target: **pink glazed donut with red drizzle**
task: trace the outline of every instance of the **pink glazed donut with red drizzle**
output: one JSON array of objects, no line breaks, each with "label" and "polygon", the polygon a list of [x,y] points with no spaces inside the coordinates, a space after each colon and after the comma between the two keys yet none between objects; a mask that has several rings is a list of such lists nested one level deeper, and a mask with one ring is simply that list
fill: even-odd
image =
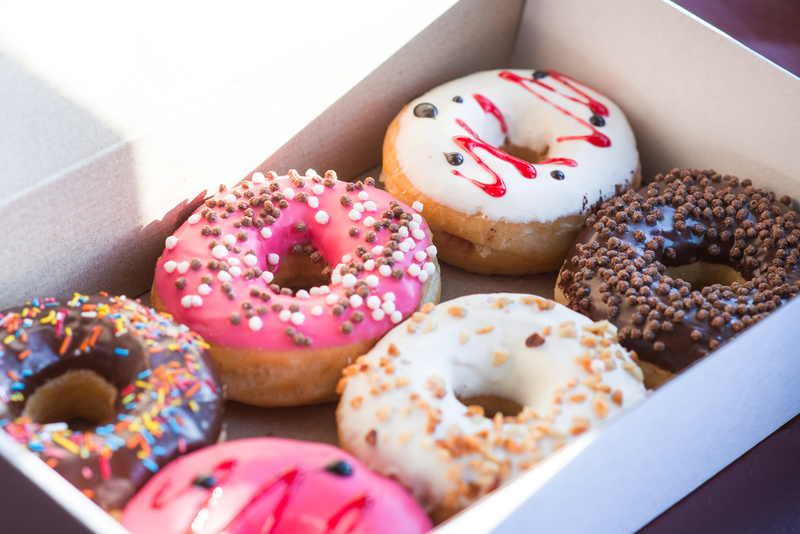
[{"label": "pink glazed donut with red drizzle", "polygon": [[157,310],[165,311],[203,336],[226,385],[228,399],[259,406],[290,406],[334,401],[337,397],[335,390],[342,368],[370,349],[383,334],[427,302],[438,302],[440,291],[440,270],[425,220],[413,209],[374,187],[374,179],[353,183],[339,181],[331,170],[322,178],[310,169],[303,178],[295,170],[283,177],[258,172],[235,188],[220,187],[220,193],[208,199],[166,242],[166,247],[157,265],[151,300]]},{"label": "pink glazed donut with red drizzle", "polygon": [[408,104],[391,123],[384,142],[382,179],[388,192],[407,203],[422,202],[441,260],[474,273],[519,275],[558,270],[568,248],[581,229],[593,206],[640,182],[639,158],[634,135],[622,111],[609,99],[585,85],[553,70],[497,70],[476,73],[441,85]]},{"label": "pink glazed donut with red drizzle", "polygon": [[133,534],[220,534],[345,534],[422,534],[432,528],[431,521],[412,497],[396,482],[371,472],[348,453],[330,445],[275,438],[254,438],[233,441],[203,449],[172,462],[148,483],[124,509],[122,524]]}]

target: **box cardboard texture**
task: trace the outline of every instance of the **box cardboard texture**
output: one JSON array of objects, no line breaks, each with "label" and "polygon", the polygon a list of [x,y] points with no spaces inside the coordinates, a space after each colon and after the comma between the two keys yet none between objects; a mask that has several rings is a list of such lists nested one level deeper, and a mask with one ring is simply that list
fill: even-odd
[{"label": "box cardboard texture", "polygon": [[[9,191],[0,215],[11,236],[0,254],[15,269],[0,284],[0,308],[36,295],[108,289],[133,295],[147,290],[164,238],[219,181],[231,184],[253,170],[334,169],[347,178],[378,164],[383,129],[406,101],[442,82],[476,70],[501,67],[556,68],[609,95],[625,110],[637,136],[645,178],[674,167],[714,168],[793,196],[800,194],[800,155],[792,148],[794,126],[800,122],[800,81],[668,3],[657,0],[610,0],[601,4],[572,0],[528,0],[519,19],[520,1],[443,0],[368,10],[359,34],[300,48],[224,84],[205,83],[188,104],[124,135],[99,123],[53,88],[35,79],[36,61],[15,62],[0,56],[12,90],[18,91],[38,119],[51,110],[67,116],[48,130],[47,120],[22,132],[31,136],[42,131],[46,139],[76,136],[48,164],[35,169],[45,183],[28,187],[21,176],[0,173],[0,184]],[[442,526],[440,532],[634,532],[799,412],[800,388],[793,379],[800,371],[791,327],[800,316],[798,299],[681,374],[623,416],[590,432]],[[124,532],[110,519],[40,462],[0,436],[0,479],[13,481],[1,491],[0,511],[21,532],[44,531],[47,522],[65,532]],[[335,443],[334,405],[268,411],[230,403],[227,416],[229,438],[274,434]],[[443,267],[443,300],[474,292],[521,291],[551,296],[555,276],[483,277]],[[132,200],[131,207],[94,206],[87,220],[99,221],[101,230],[64,226],[61,214],[86,212],[85,192],[104,187],[108,198]],[[25,138],[10,161],[22,162],[51,148]],[[59,205],[60,211],[32,210],[29,205]],[[12,138],[15,130],[0,121],[4,138]],[[310,83],[274,88],[290,78]],[[343,21],[348,13],[324,14]]]}]

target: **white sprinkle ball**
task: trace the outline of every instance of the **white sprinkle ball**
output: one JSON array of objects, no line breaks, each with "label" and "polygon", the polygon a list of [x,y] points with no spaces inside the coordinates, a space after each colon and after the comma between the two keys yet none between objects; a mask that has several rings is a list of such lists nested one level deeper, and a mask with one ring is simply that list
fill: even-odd
[{"label": "white sprinkle ball", "polygon": [[431,262],[426,262],[423,267],[424,271],[428,273],[429,275],[433,275],[436,271],[436,269],[435,265]]},{"label": "white sprinkle ball", "polygon": [[357,294],[352,294],[349,300],[350,304],[353,308],[357,308],[361,306],[363,303],[363,298]]},{"label": "white sprinkle ball", "polygon": [[359,212],[354,209],[353,209],[348,213],[348,217],[353,221],[357,221],[361,219],[361,213]]},{"label": "white sprinkle ball", "polygon": [[381,303],[380,297],[376,296],[377,295],[372,295],[367,298],[366,304],[369,309],[377,309],[380,307]]},{"label": "white sprinkle ball", "polygon": [[294,312],[293,314],[292,312],[290,319],[293,324],[298,325],[302,324],[303,323],[305,319],[305,315],[303,313],[299,312]]},{"label": "white sprinkle ball", "polygon": [[178,242],[178,238],[173,235],[170,236],[165,239],[165,245],[167,249],[171,249],[175,247]]},{"label": "white sprinkle ball", "polygon": [[195,307],[201,307],[203,304],[203,300],[201,296],[197,295],[193,295],[192,298],[192,306]]},{"label": "white sprinkle ball", "polygon": [[319,290],[320,294],[325,295],[330,293],[330,287],[326,285],[322,286],[320,286]]},{"label": "white sprinkle ball", "polygon": [[364,268],[366,271],[370,271],[374,270],[375,266],[375,261],[371,259],[367,260],[364,264]]},{"label": "white sprinkle ball", "polygon": [[291,188],[288,187],[284,189],[282,193],[284,197],[288,200],[289,200],[293,199],[295,195],[295,191]]},{"label": "white sprinkle ball", "polygon": [[261,237],[267,239],[265,238],[269,238],[272,236],[272,232],[270,228],[264,227],[263,227],[260,232]]},{"label": "white sprinkle ball", "polygon": [[203,295],[208,295],[211,291],[211,287],[207,284],[204,283],[199,286],[197,290],[198,294]]},{"label": "white sprinkle ball", "polygon": [[423,203],[422,203],[418,201],[414,201],[412,205],[412,207],[415,211],[420,212],[422,212],[424,207]]},{"label": "white sprinkle ball", "polygon": [[331,306],[335,304],[339,301],[339,299],[338,295],[334,293],[329,293],[325,300],[326,304],[331,305]]},{"label": "white sprinkle ball", "polygon": [[407,269],[407,273],[411,276],[416,277],[421,271],[420,267],[416,264],[411,264]]},{"label": "white sprinkle ball", "polygon": [[364,212],[364,208],[363,204],[359,203],[355,203],[352,208],[360,213],[362,213]]},{"label": "white sprinkle ball", "polygon": [[263,326],[263,322],[261,318],[257,316],[254,316],[249,319],[248,324],[249,328],[254,331],[256,331],[260,330]]},{"label": "white sprinkle ball", "polygon": [[186,308],[191,308],[192,306],[192,297],[191,295],[187,295],[181,298],[181,305]]},{"label": "white sprinkle ball", "polygon": [[260,184],[264,182],[265,181],[265,177],[263,173],[261,172],[254,172],[251,178],[252,178],[252,182],[256,184]]},{"label": "white sprinkle ball", "polygon": [[418,214],[412,214],[412,222],[416,222],[418,224],[422,222],[422,219],[420,215]]},{"label": "white sprinkle ball", "polygon": [[311,177],[316,176],[318,175],[316,171],[312,168],[310,168],[305,172],[305,176],[307,177]]},{"label": "white sprinkle ball", "polygon": [[167,273],[171,273],[176,269],[177,265],[178,264],[174,261],[170,260],[171,261],[167,261],[164,265],[164,268]]},{"label": "white sprinkle ball", "polygon": [[279,319],[284,322],[290,321],[292,314],[291,310],[285,309],[281,311],[279,315]]},{"label": "white sprinkle ball", "polygon": [[383,295],[383,300],[386,301],[394,302],[396,298],[395,294],[392,292],[388,292]]},{"label": "white sprinkle ball", "polygon": [[322,307],[320,306],[316,306],[311,309],[311,314],[314,316],[318,316],[322,315],[323,311]]},{"label": "white sprinkle ball", "polygon": [[231,234],[227,234],[223,239],[223,244],[231,246],[235,245],[237,239],[236,236],[235,236]]},{"label": "white sprinkle ball", "polygon": [[350,254],[347,254],[343,255],[341,260],[342,264],[348,264],[352,261],[352,257]]},{"label": "white sprinkle ball", "polygon": [[389,314],[393,313],[396,309],[395,303],[392,301],[386,301],[381,305],[381,309],[388,314]]},{"label": "white sprinkle ball", "polygon": [[364,207],[366,211],[370,212],[374,212],[377,211],[377,206],[375,202],[371,201],[368,201],[364,203]]},{"label": "white sprinkle ball", "polygon": [[192,214],[188,219],[188,223],[191,224],[195,224],[199,222],[201,218],[200,214]]},{"label": "white sprinkle ball", "polygon": [[407,238],[409,234],[408,228],[404,226],[398,229],[398,232],[402,237]]},{"label": "white sprinkle ball", "polygon": [[369,216],[364,219],[363,224],[368,227],[370,227],[375,223],[375,219],[373,217]]},{"label": "white sprinkle ball", "polygon": [[417,240],[420,240],[426,237],[426,233],[422,230],[421,229],[417,229],[412,232],[412,237]]},{"label": "white sprinkle ball", "polygon": [[264,271],[261,276],[267,283],[271,283],[272,282],[274,278],[274,274],[272,272],[268,271]]},{"label": "white sprinkle ball", "polygon": [[319,206],[319,200],[316,196],[312,196],[310,197],[309,197],[307,202],[309,206],[313,209],[317,209]]},{"label": "white sprinkle ball", "polygon": [[590,365],[593,374],[597,374],[598,375],[602,373],[605,369],[605,364],[602,360],[598,359],[593,359]]},{"label": "white sprinkle ball", "polygon": [[359,199],[363,201],[368,200],[369,200],[369,194],[365,191],[361,190],[357,195]]},{"label": "white sprinkle ball", "polygon": [[223,245],[218,245],[212,249],[212,254],[215,258],[220,259],[224,258],[228,255],[228,251],[226,247]]},{"label": "white sprinkle ball", "polygon": [[434,259],[437,255],[437,250],[436,246],[432,245],[426,249],[427,255],[428,253],[429,258]]},{"label": "white sprinkle ball", "polygon": [[177,265],[177,269],[178,273],[182,274],[186,273],[189,269],[190,265],[189,262],[183,261],[185,262],[182,262]]},{"label": "white sprinkle ball", "polygon": [[240,267],[237,266],[233,266],[229,268],[229,274],[234,277],[239,277],[242,273],[242,271]]},{"label": "white sprinkle ball", "polygon": [[387,277],[391,275],[392,270],[390,266],[383,264],[385,265],[381,265],[378,269],[379,272],[382,276]]},{"label": "white sprinkle ball", "polygon": [[255,266],[258,262],[258,260],[256,256],[252,254],[246,254],[244,258],[244,262],[247,266],[251,267]]},{"label": "white sprinkle ball", "polygon": [[342,277],[342,284],[345,288],[354,287],[357,281],[357,279],[354,274],[348,273]]},{"label": "white sprinkle ball", "polygon": [[422,261],[426,259],[427,258],[427,254],[423,251],[417,251],[414,255],[414,259],[417,261]]},{"label": "white sprinkle ball", "polygon": [[231,276],[227,271],[221,270],[218,273],[217,277],[222,283],[230,281],[232,277]]},{"label": "white sprinkle ball", "polygon": [[392,253],[392,258],[396,261],[402,261],[404,258],[404,254],[402,251],[398,250]]},{"label": "white sprinkle ball", "polygon": [[374,309],[371,315],[373,319],[373,320],[378,321],[382,320],[385,316],[385,312],[383,310],[379,309]]},{"label": "white sprinkle ball", "polygon": [[315,221],[320,224],[324,224],[323,225],[328,223],[330,219],[329,215],[324,211],[321,210],[316,213],[315,217]]},{"label": "white sprinkle ball", "polygon": [[310,295],[316,295],[320,293],[320,288],[316,286],[311,288],[310,289],[309,291]]},{"label": "white sprinkle ball", "polygon": [[238,258],[232,257],[233,258],[229,258],[227,261],[229,265],[238,265],[240,264],[240,260]]},{"label": "white sprinkle ball", "polygon": [[409,224],[408,227],[412,232],[418,230],[419,228],[419,223],[412,220]]},{"label": "white sprinkle ball", "polygon": [[277,254],[273,253],[268,255],[268,263],[271,265],[276,265],[278,264],[280,260],[280,256]]},{"label": "white sprinkle ball", "polygon": [[295,296],[300,299],[309,299],[310,297],[310,293],[305,290],[300,289],[302,290],[298,290]]},{"label": "white sprinkle ball", "polygon": [[312,188],[312,192],[316,195],[320,195],[324,193],[325,189],[324,185],[322,184],[315,184]]},{"label": "white sprinkle ball", "polygon": [[420,281],[424,283],[428,278],[429,276],[427,272],[426,271],[422,271],[417,277]]},{"label": "white sprinkle ball", "polygon": [[379,279],[377,276],[373,275],[368,275],[365,279],[365,281],[368,287],[372,288],[376,287],[379,283]]},{"label": "white sprinkle ball", "polygon": [[371,252],[375,255],[379,255],[383,253],[384,247],[379,245],[374,247],[373,248]]},{"label": "white sprinkle ball", "polygon": [[234,194],[230,193],[223,197],[223,201],[226,203],[235,203],[237,199],[237,198]]},{"label": "white sprinkle ball", "polygon": [[408,251],[411,247],[408,242],[402,241],[398,247],[400,251],[404,253]]},{"label": "white sprinkle ball", "polygon": [[390,319],[393,324],[397,324],[401,322],[403,318],[402,317],[402,313],[399,311],[395,311],[390,315]]}]

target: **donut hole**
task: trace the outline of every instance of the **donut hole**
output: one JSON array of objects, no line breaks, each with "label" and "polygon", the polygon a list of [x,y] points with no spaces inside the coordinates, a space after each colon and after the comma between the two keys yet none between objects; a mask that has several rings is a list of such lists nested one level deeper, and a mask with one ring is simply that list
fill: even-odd
[{"label": "donut hole", "polygon": [[42,384],[29,396],[22,413],[22,417],[28,417],[36,423],[43,424],[66,422],[72,429],[80,429],[93,426],[114,416],[118,390],[97,372],[86,369],[78,369],[68,371]]},{"label": "donut hole", "polygon": [[457,397],[457,399],[469,409],[475,410],[476,406],[482,408],[484,417],[493,418],[498,412],[505,416],[515,417],[522,411],[523,406],[513,400],[497,395],[476,395],[468,397]]},{"label": "donut hole", "polygon": [[294,294],[301,289],[309,290],[310,288],[330,284],[330,276],[331,268],[323,259],[319,259],[315,264],[312,259],[312,255],[304,254],[295,254],[291,253],[281,258],[280,268],[274,272],[274,278],[272,283],[276,284],[282,288],[290,288]]},{"label": "donut hole", "polygon": [[513,144],[508,137],[504,140],[503,144],[497,147],[498,148],[508,154],[516,158],[535,164],[542,160],[546,157],[549,147],[540,152],[525,146],[517,145]]},{"label": "donut hole", "polygon": [[694,263],[684,265],[667,267],[665,275],[675,279],[681,279],[690,284],[693,290],[701,290],[702,288],[718,284],[725,286],[729,286],[735,282],[742,284],[746,283],[740,272],[727,265],[721,264],[715,264],[699,261]]}]

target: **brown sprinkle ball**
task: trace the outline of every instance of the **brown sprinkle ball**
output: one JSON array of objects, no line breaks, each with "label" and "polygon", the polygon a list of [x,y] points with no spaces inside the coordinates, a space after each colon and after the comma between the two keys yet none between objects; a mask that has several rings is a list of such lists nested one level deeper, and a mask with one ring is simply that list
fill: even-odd
[{"label": "brown sprinkle ball", "polygon": [[[617,326],[621,343],[638,354],[641,359],[673,373],[684,368],[748,326],[756,323],[800,291],[800,227],[797,213],[790,209],[791,199],[786,196],[777,201],[775,193],[754,187],[751,181],[722,175],[710,170],[674,169],[665,175],[658,175],[653,183],[638,190],[630,190],[603,203],[587,220],[586,227],[568,253],[558,286],[570,307],[597,321],[607,318]],[[716,283],[706,286],[679,278],[673,270],[696,261],[731,266],[745,282]]]}]

